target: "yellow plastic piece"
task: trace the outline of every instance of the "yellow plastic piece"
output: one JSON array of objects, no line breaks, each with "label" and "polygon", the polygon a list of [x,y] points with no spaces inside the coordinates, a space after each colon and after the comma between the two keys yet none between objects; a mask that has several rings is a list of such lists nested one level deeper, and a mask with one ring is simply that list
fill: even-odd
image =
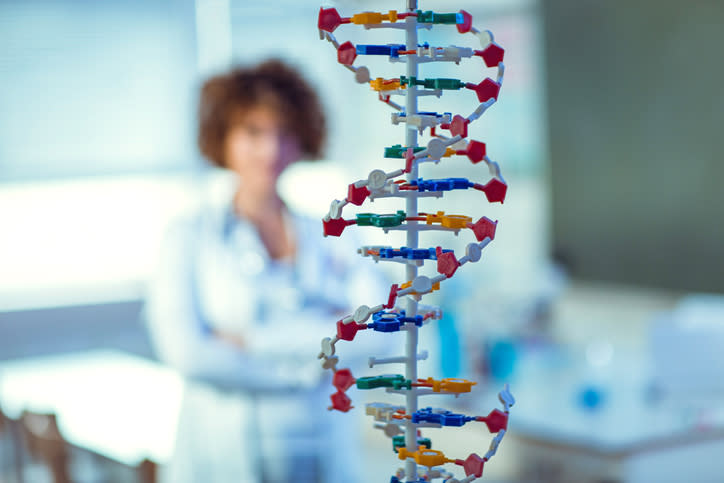
[{"label": "yellow plastic piece", "polygon": [[383,14],[378,12],[364,12],[356,14],[351,17],[351,22],[358,25],[371,24],[379,24],[383,21],[389,21],[393,23],[398,20],[397,10],[390,10],[387,14]]},{"label": "yellow plastic piece", "polygon": [[472,386],[477,384],[476,382],[463,379],[453,378],[445,378],[440,381],[440,390],[444,392],[459,393],[464,393],[471,392]]},{"label": "yellow plastic piece", "polygon": [[457,229],[466,228],[468,223],[472,223],[472,218],[467,216],[461,215],[447,215],[442,217],[441,225],[445,227],[450,228]]},{"label": "yellow plastic piece", "polygon": [[407,86],[401,86],[399,79],[393,79],[387,80],[379,77],[370,81],[369,81],[371,88],[376,91],[387,91],[392,90],[403,89]]},{"label": "yellow plastic piece", "polygon": [[435,214],[427,214],[426,217],[426,224],[430,225],[434,223],[441,223],[442,219],[442,216],[444,216],[444,212],[443,211],[439,211]]},{"label": "yellow plastic piece", "polygon": [[383,19],[383,14],[378,12],[362,12],[352,16],[351,21],[354,24],[377,24],[382,23]]},{"label": "yellow plastic piece", "polygon": [[455,149],[448,147],[447,147],[445,152],[443,155],[443,157],[449,157],[456,154],[457,151]]},{"label": "yellow plastic piece", "polygon": [[[412,283],[411,280],[400,285],[399,289],[405,289],[411,287]],[[437,283],[432,284],[432,290],[430,291],[436,291],[440,289],[440,282],[435,282]],[[411,295],[417,295],[417,291],[412,291],[414,292],[410,292]]]},{"label": "yellow plastic piece", "polygon": [[419,446],[418,451],[412,452],[408,451],[405,447],[400,447],[398,453],[398,458],[403,461],[409,457],[413,458],[416,462],[418,464],[429,467],[440,465],[447,463],[454,463],[455,460],[446,458],[446,457],[441,451],[428,449],[423,446]]},{"label": "yellow plastic piece", "polygon": [[444,211],[439,211],[435,214],[428,214],[426,217],[426,224],[440,223],[444,227],[455,229],[459,229],[466,228],[468,223],[472,223],[472,218],[464,215],[445,215]]}]

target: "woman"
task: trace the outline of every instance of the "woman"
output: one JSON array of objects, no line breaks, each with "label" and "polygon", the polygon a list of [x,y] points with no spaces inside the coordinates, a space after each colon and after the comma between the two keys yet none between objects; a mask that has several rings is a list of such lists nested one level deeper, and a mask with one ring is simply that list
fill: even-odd
[{"label": "woman", "polygon": [[[350,266],[355,260],[354,246],[322,239],[321,219],[310,220],[296,215],[281,199],[275,185],[284,169],[302,158],[320,158],[326,134],[325,117],[316,93],[296,70],[275,59],[254,67],[236,69],[208,80],[202,88],[199,115],[199,147],[204,156],[213,164],[236,175],[231,191],[218,202],[206,202],[198,212],[174,224],[166,237],[159,269],[148,296],[148,314],[150,330],[159,358],[190,378],[232,391],[239,402],[225,417],[236,423],[219,425],[223,432],[243,440],[243,453],[230,455],[244,462],[245,475],[229,474],[215,478],[254,481],[318,481],[326,469],[337,481],[355,481],[354,463],[343,454],[321,461],[325,448],[340,444],[350,418],[331,419],[324,411],[334,387],[320,383],[321,368],[315,358],[322,337],[334,335],[334,318],[362,303],[372,304],[384,299],[384,288],[368,265]],[[190,403],[196,396],[187,395],[179,431],[191,420],[215,416],[222,403],[212,397],[203,402]],[[208,441],[187,432],[186,439],[207,450],[225,435],[206,428]],[[191,480],[214,481],[209,469],[196,466],[180,471]],[[354,434],[348,433],[344,445],[354,444]],[[221,462],[228,468],[235,462]]]}]

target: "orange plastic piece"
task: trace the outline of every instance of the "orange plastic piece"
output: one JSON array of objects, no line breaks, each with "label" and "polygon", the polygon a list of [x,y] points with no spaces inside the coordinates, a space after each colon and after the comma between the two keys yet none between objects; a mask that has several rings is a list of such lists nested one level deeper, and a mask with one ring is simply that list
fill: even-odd
[{"label": "orange plastic piece", "polygon": [[400,460],[404,460],[410,457],[414,459],[419,465],[430,467],[440,465],[447,463],[455,463],[457,460],[449,459],[440,451],[428,449],[423,446],[419,446],[418,451],[412,452],[408,451],[405,447],[400,447],[398,451],[398,457]]},{"label": "orange plastic piece", "polygon": [[443,155],[443,157],[449,157],[455,154],[457,154],[457,152],[455,149],[448,147]]},{"label": "orange plastic piece", "polygon": [[395,10],[390,10],[388,13],[386,21],[387,20],[388,20],[393,23],[394,23],[398,20],[397,11]]},{"label": "orange plastic piece", "polygon": [[[411,280],[400,285],[399,289],[403,289],[411,287],[412,283]],[[440,286],[440,282],[437,282],[432,285],[432,291],[436,291],[439,290]],[[417,291],[412,291],[414,292],[410,292],[410,294],[415,295],[417,295]]]},{"label": "orange plastic piece", "polygon": [[377,78],[370,81],[369,82],[372,89],[376,91],[387,91],[401,89],[405,89],[407,86],[401,86],[399,79],[389,79]]},{"label": "orange plastic piece", "polygon": [[418,379],[418,386],[431,387],[434,392],[463,393],[471,392],[472,386],[477,384],[476,382],[455,378],[447,378],[440,380],[436,380],[429,376],[427,379]]},{"label": "orange plastic piece", "polygon": [[351,22],[358,25],[363,24],[377,24],[382,23],[383,19],[383,14],[378,12],[364,12],[353,15],[351,18]]},{"label": "orange plastic piece", "polygon": [[439,211],[435,214],[427,214],[425,222],[429,225],[435,223],[440,223],[444,227],[455,229],[462,229],[468,227],[468,223],[472,223],[472,218],[464,215],[446,215],[443,211]]}]

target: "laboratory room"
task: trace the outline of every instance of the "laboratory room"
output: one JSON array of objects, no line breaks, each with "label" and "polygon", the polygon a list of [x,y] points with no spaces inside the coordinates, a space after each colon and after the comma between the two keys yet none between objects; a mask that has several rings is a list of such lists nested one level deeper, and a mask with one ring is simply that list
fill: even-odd
[{"label": "laboratory room", "polygon": [[724,64],[720,62],[724,3],[707,0],[456,0],[126,0],[122,2],[7,0],[0,2],[0,483],[71,482],[218,483],[667,483],[724,481],[724,165]]}]

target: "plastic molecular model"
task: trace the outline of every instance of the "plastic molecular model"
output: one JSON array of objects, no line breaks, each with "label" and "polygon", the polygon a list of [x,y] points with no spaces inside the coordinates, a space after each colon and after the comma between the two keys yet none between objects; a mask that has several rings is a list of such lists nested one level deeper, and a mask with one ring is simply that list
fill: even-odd
[{"label": "plastic molecular model", "polygon": [[[426,482],[439,478],[451,483],[470,482],[482,476],[484,464],[494,455],[507,429],[509,409],[515,402],[506,385],[499,395],[503,408],[493,410],[486,416],[467,415],[430,407],[419,407],[417,398],[431,394],[458,395],[469,392],[476,383],[462,379],[435,379],[418,377],[417,362],[428,357],[425,351],[418,352],[418,330],[442,316],[439,308],[420,303],[424,295],[436,290],[462,266],[479,261],[483,250],[495,237],[497,223],[484,216],[476,220],[466,215],[418,212],[418,199],[424,197],[442,198],[445,191],[474,189],[482,192],[490,203],[503,202],[508,188],[498,165],[487,156],[485,143],[468,138],[468,125],[482,116],[497,100],[503,80],[503,51],[489,31],[478,31],[472,24],[472,16],[463,10],[452,14],[419,10],[416,0],[406,0],[406,11],[364,12],[343,18],[335,8],[320,8],[318,20],[320,39],[329,41],[336,50],[338,62],[353,73],[357,82],[369,84],[383,102],[393,108],[392,125],[405,124],[405,143],[385,148],[384,157],[400,160],[401,168],[390,171],[375,168],[365,179],[349,184],[345,200],[334,200],[323,222],[324,236],[339,236],[351,225],[378,227],[387,233],[391,230],[406,231],[406,247],[363,246],[357,252],[378,262],[398,262],[405,265],[405,282],[391,285],[388,300],[373,306],[362,305],[351,314],[336,322],[336,336],[322,339],[322,367],[334,371],[330,409],[346,412],[353,407],[347,392],[354,385],[359,391],[383,388],[389,393],[404,396],[405,405],[377,402],[366,405],[366,412],[392,441],[392,449],[405,464],[391,478],[391,483]],[[369,357],[369,367],[385,364],[403,364],[406,373],[355,378],[349,368],[338,368],[337,342],[353,341],[360,331],[406,332],[405,356],[384,358]],[[481,456],[475,453],[455,458],[432,448],[431,438],[421,436],[421,428],[459,427],[472,422],[482,422],[493,435],[488,451]],[[485,162],[493,178],[483,184],[463,178],[423,179],[418,172],[423,163],[437,163],[450,156],[466,156],[474,164]],[[458,63],[479,56],[486,67],[497,69],[497,76],[474,83],[451,78],[421,78],[418,71],[420,65],[431,62]],[[368,29],[389,28],[405,31],[405,44],[355,45],[348,41],[340,44],[333,33],[344,24],[356,24]],[[442,97],[443,91],[469,89],[479,102],[468,116],[418,110],[418,99],[424,96]],[[418,42],[418,31],[439,25],[453,25],[460,34],[470,34],[480,40],[481,50],[455,46],[440,47]],[[430,230],[452,232],[456,234],[469,229],[476,241],[468,244],[464,256],[458,257],[453,251],[439,247],[418,247],[419,232]],[[343,219],[343,208],[349,204],[360,206],[367,200],[390,197],[405,199],[405,210],[384,214],[362,213],[351,219]],[[354,65],[358,56],[385,56],[390,62],[405,65],[405,74],[393,79],[372,78],[367,67]],[[436,276],[418,275],[418,269],[428,260],[436,266]],[[465,477],[458,479],[442,465],[449,463],[463,467]],[[426,146],[418,146],[418,135],[430,136]],[[394,95],[404,99],[404,105],[393,101]]]}]

